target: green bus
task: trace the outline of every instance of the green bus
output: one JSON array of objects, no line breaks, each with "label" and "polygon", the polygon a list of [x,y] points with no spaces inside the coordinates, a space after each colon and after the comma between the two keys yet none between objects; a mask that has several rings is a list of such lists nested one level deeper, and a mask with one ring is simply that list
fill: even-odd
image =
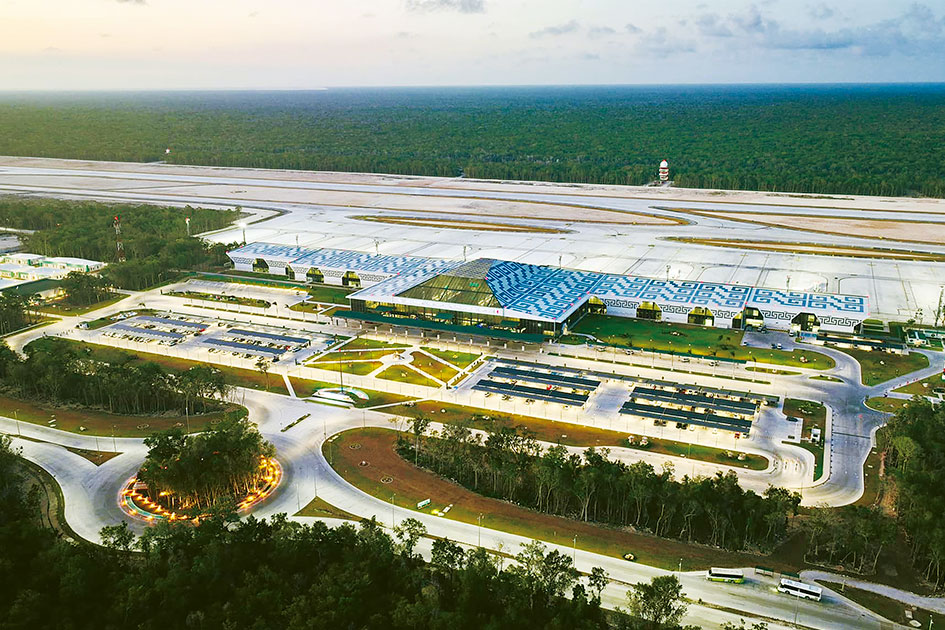
[{"label": "green bus", "polygon": [[707,572],[707,578],[709,581],[733,583],[741,584],[745,581],[744,572],[738,569],[710,568]]}]

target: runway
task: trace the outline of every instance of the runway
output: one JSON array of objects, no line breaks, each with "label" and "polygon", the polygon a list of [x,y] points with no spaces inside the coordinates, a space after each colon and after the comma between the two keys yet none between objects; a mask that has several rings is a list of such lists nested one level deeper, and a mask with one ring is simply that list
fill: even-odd
[{"label": "runway", "polygon": [[[653,189],[484,182],[467,180],[144,165],[128,165],[0,157],[0,192],[138,202],[255,208],[280,212],[277,216],[251,223],[245,230],[246,240],[457,260],[485,257],[611,273],[869,296],[872,317],[890,320],[917,318],[930,324],[943,286],[940,262],[857,258],[758,250],[747,245],[743,250],[671,240],[681,238],[808,243],[840,247],[877,248],[945,254],[945,246],[875,237],[825,233],[747,222],[772,214],[897,221],[893,237],[910,228],[920,240],[923,234],[945,232],[945,205],[937,200],[803,199],[804,205],[789,205],[796,199],[758,193],[726,193],[716,202],[708,192]],[[466,222],[487,219],[523,229],[535,228],[566,233],[509,232],[444,227],[442,221]],[[243,231],[236,227],[209,235],[212,240],[228,243],[242,241]],[[437,220],[431,226],[382,223],[357,217]],[[664,198],[669,195],[694,197],[699,200]]]}]

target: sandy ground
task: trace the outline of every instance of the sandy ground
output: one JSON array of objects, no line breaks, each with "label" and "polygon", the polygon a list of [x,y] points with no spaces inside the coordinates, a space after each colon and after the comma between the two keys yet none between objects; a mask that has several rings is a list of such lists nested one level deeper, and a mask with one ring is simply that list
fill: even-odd
[{"label": "sandy ground", "polygon": [[554,204],[413,195],[406,193],[402,195],[358,192],[295,189],[271,186],[188,185],[179,187],[163,187],[158,190],[163,195],[181,194],[190,197],[199,196],[257,201],[312,204],[343,207],[465,214],[486,217],[588,222],[622,224],[677,225],[676,221],[640,213],[604,209],[582,208]]},{"label": "sandy ground", "polygon": [[568,231],[528,225],[519,225],[507,223],[496,223],[458,219],[439,219],[420,217],[399,217],[363,216],[351,216],[352,219],[400,225],[407,225],[451,229],[455,229],[536,233],[565,233]]},{"label": "sandy ground", "polygon": [[826,233],[834,233],[843,235],[941,245],[945,243],[945,224],[905,221],[802,216],[778,214],[763,214],[714,212],[710,215],[715,217],[754,222],[806,231]]},{"label": "sandy ground", "polygon": [[300,171],[129,163],[0,156],[0,166],[112,170],[119,173],[156,172],[186,175],[246,177],[262,179],[287,179],[310,182],[396,185],[499,192],[520,192],[636,198],[664,201],[681,201],[865,209],[896,211],[945,213],[945,199],[880,197],[841,195],[803,195],[746,191],[723,191],[719,190],[583,184],[567,184],[536,182],[506,182],[453,178],[417,177],[376,174]]},{"label": "sandy ground", "polygon": [[793,253],[821,253],[833,255],[863,256],[892,259],[912,260],[922,257],[926,257],[931,260],[941,260],[942,254],[915,252],[901,252],[896,250],[837,246],[808,243],[765,241],[754,241],[711,239],[697,239],[687,240],[683,241],[696,244],[741,249],[758,249],[766,251],[781,251]]}]

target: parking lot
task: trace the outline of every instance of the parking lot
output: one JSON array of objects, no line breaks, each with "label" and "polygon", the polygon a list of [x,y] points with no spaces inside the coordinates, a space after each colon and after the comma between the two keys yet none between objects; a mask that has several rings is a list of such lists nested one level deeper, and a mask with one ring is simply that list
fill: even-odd
[{"label": "parking lot", "polygon": [[524,365],[516,363],[499,363],[492,368],[487,375],[472,386],[474,390],[485,392],[486,397],[497,394],[507,401],[514,397],[524,399],[526,404],[531,404],[537,401],[551,402],[570,407],[583,407],[591,395],[601,384],[600,380],[583,376],[566,369],[558,369],[547,366]]},{"label": "parking lot", "polygon": [[155,353],[169,354],[190,359],[253,368],[261,357],[271,362],[303,361],[313,354],[322,352],[335,343],[334,336],[315,333],[301,333],[285,334],[280,328],[241,323],[237,324],[215,318],[167,313],[152,315],[131,312],[116,317],[116,321],[96,330],[79,330],[79,335],[83,340]]}]

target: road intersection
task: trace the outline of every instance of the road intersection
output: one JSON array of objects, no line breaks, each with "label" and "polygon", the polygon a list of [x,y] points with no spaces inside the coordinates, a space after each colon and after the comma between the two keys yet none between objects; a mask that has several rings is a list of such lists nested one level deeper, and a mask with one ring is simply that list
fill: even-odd
[{"label": "road intersection", "polygon": [[[930,368],[874,388],[859,384],[859,365],[848,355],[828,349],[819,349],[835,358],[838,366],[830,373],[844,380],[843,384],[811,379],[812,370],[789,376],[765,375],[771,384],[757,384],[757,391],[827,401],[832,411],[826,438],[830,456],[823,481],[813,484],[813,456],[807,451],[783,442],[777,410],[765,411],[772,416],[739,448],[768,456],[772,464],[764,471],[736,470],[744,486],[761,491],[771,483],[801,490],[806,504],[840,505],[857,500],[863,489],[863,462],[869,450],[871,433],[884,422],[884,414],[867,409],[862,401],[913,379],[942,371],[942,354],[930,353]],[[254,513],[261,518],[280,513],[294,514],[316,496],[347,512],[386,524],[410,517],[421,519],[432,535],[445,536],[468,545],[476,544],[480,534],[476,526],[398,507],[359,491],[339,477],[321,454],[324,441],[345,430],[367,426],[392,427],[392,417],[383,410],[356,410],[317,404],[304,399],[241,388],[236,394],[264,436],[274,444],[285,469],[285,480],[274,496]],[[0,417],[0,431],[11,434],[24,456],[49,471],[63,488],[66,521],[79,536],[97,542],[102,527],[128,520],[118,506],[119,489],[144,460],[146,450],[141,439],[80,435]],[[701,573],[680,575],[689,598],[706,603],[692,606],[690,622],[710,626],[742,616],[792,622],[797,611],[800,624],[814,628],[877,627],[875,617],[829,593],[827,603],[798,602],[774,592],[770,578],[756,577],[744,589],[705,582]],[[78,322],[141,305],[204,317],[221,315],[156,291],[137,294],[90,316],[74,317],[10,338],[10,345],[19,351],[31,340],[43,335],[72,336]],[[605,593],[605,603],[620,604],[627,585],[664,571],[580,550],[561,549],[573,554],[581,571],[603,565],[617,582]],[[495,348],[496,356],[564,363],[581,369],[665,376],[667,358],[655,356],[649,369],[607,364],[591,354],[584,360]],[[712,474],[720,466],[615,447],[611,455],[627,461],[643,458],[657,466],[668,460],[685,469],[683,474]],[[514,552],[525,539],[486,527],[481,531],[483,546]],[[481,407],[480,395],[467,386],[448,391],[440,389],[434,399]],[[63,447],[97,450],[115,449],[121,454],[98,466]],[[322,323],[295,321],[286,323],[309,331],[364,332],[340,329],[322,319]],[[236,321],[272,325],[273,318],[246,312],[224,314]],[[273,367],[273,373],[287,375],[302,369],[298,366]],[[312,417],[287,430],[281,429],[306,413]],[[401,332],[369,332],[402,340]],[[138,520],[129,522],[139,533],[146,526]],[[609,419],[600,418],[589,420],[601,426]],[[731,381],[716,377],[717,384],[724,386]]]}]

